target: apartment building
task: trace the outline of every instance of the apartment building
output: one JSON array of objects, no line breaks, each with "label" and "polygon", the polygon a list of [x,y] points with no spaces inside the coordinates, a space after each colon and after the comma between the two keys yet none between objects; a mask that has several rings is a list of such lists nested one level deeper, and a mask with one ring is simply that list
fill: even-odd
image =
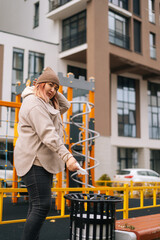
[{"label": "apartment building", "polygon": [[100,0],[84,1],[73,0],[71,1],[49,1],[50,5],[50,9],[47,17],[55,21],[59,21],[61,26],[61,49],[59,55],[59,59],[67,61],[71,61],[80,62],[86,64],[87,78],[95,76],[95,128],[102,135],[96,140],[95,149],[95,154],[100,163],[96,170],[96,176],[97,178],[102,174],[107,172],[112,178],[116,169],[134,167],[150,168],[160,172],[159,127],[160,129],[159,110],[159,98],[160,70],[159,66],[160,60],[160,48],[159,44],[160,32],[159,20],[160,12],[160,0],[110,0],[98,1]]},{"label": "apartment building", "polygon": [[[7,19],[6,15],[0,16],[0,34],[6,34],[11,33],[18,38],[23,37],[29,41],[41,40],[38,44],[46,44],[50,52],[44,52],[45,46],[35,46],[38,53],[45,54],[47,60],[43,63],[55,68],[55,72],[62,72],[65,74],[70,71],[74,73],[76,77],[83,76],[88,79],[93,75],[95,78],[95,129],[102,135],[96,140],[95,147],[95,155],[101,164],[96,169],[96,179],[104,173],[106,173],[112,178],[117,169],[133,167],[150,168],[155,170],[160,173],[160,58],[160,0],[60,0],[38,1],[28,0],[24,1],[16,0],[10,9],[10,14],[13,18],[12,24],[3,20]],[[4,79],[4,75],[6,71],[4,61],[0,77],[2,83],[5,89]],[[27,55],[23,63],[26,74],[25,77],[28,77]],[[10,1],[2,1],[4,10],[11,5]],[[17,16],[12,15],[17,4],[18,5]],[[33,28],[33,21],[37,25],[37,15],[39,16],[38,25]],[[10,64],[10,75],[12,72],[12,65]],[[24,21],[23,25],[20,23]]]}]

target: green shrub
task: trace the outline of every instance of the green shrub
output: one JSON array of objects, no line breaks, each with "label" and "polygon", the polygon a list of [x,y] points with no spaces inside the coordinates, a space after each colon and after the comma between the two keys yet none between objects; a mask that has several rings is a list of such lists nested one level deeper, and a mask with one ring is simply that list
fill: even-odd
[{"label": "green shrub", "polygon": [[[104,174],[97,180],[100,181],[111,181],[110,177],[106,174]],[[108,182],[107,185],[104,183],[106,182],[97,182],[98,187],[99,186],[110,186],[110,188],[112,184],[110,183],[112,182]]]}]

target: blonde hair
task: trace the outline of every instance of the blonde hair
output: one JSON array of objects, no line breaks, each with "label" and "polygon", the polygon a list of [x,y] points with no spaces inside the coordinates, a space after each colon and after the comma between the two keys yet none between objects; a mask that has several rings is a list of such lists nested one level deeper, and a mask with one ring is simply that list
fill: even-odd
[{"label": "blonde hair", "polygon": [[35,95],[41,98],[46,102],[48,103],[50,99],[49,98],[46,94],[45,90],[44,89],[46,83],[38,83],[40,84],[36,84],[34,87],[34,91]]},{"label": "blonde hair", "polygon": [[57,98],[55,97],[51,98],[53,99],[49,99],[49,98],[46,94],[45,89],[44,91],[45,85],[47,83],[39,83],[34,86],[34,91],[35,95],[41,98],[46,102],[49,103],[49,101],[51,101],[54,107],[54,108],[59,110],[59,103]]}]

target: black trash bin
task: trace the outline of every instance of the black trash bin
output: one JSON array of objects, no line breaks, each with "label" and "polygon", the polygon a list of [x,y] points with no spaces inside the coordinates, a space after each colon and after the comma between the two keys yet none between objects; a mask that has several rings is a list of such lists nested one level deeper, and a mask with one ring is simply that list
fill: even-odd
[{"label": "black trash bin", "polygon": [[89,194],[75,193],[65,194],[65,198],[71,201],[70,225],[70,240],[115,240],[115,212],[116,208],[115,207],[116,203],[123,201],[120,197],[109,196],[102,194]]}]

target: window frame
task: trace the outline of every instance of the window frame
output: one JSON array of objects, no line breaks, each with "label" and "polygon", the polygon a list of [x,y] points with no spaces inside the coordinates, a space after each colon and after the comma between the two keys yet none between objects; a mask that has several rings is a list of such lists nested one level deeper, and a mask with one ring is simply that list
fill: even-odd
[{"label": "window frame", "polygon": [[[62,51],[68,50],[69,49],[80,45],[86,43],[86,19],[86,10],[83,10],[83,11],[76,14],[62,21]],[[83,25],[83,30],[81,30],[81,21],[84,22]]]},{"label": "window frame", "polygon": [[[118,118],[117,116],[118,122],[118,136],[123,137],[129,137],[136,138],[138,134],[137,131],[137,96],[136,92],[137,90],[136,83],[136,79],[133,79],[121,76],[118,76],[117,81],[117,112]],[[134,118],[135,123],[133,123],[131,119],[131,114]],[[132,80],[132,84],[131,82]]]},{"label": "window frame", "polygon": [[40,6],[40,2],[39,1],[35,3],[34,4],[34,15],[33,28],[37,28],[39,25],[39,18]]},{"label": "window frame", "polygon": [[[129,18],[126,17],[111,10],[109,10],[108,18],[109,34],[109,43],[111,43],[115,45],[123,48],[128,50],[130,49],[130,45],[129,28]],[[122,31],[121,33],[115,30],[117,29],[116,24],[117,20],[122,23],[123,27],[122,26]]]},{"label": "window frame", "polygon": [[[160,84],[149,82],[148,83],[148,108],[149,126],[149,138],[152,139],[160,139]],[[156,117],[157,115],[157,126],[153,121],[155,120],[152,118]]]},{"label": "window frame", "polygon": [[[17,82],[14,78],[14,77],[17,73],[21,73],[17,75],[22,75],[21,79],[18,79],[18,82],[19,80],[22,84],[23,80],[24,64],[24,49],[14,48],[13,49],[12,66],[12,75],[11,92],[11,101],[14,102],[15,100],[15,91],[12,91],[12,89],[16,87],[16,82]],[[10,127],[13,128],[14,126],[15,113],[15,109],[13,108],[11,108],[10,117]],[[21,68],[19,68],[15,67],[15,61],[18,59],[15,59],[17,55],[21,55],[21,60],[22,58],[21,64]]]},{"label": "window frame", "polygon": [[[118,170],[129,168],[134,168],[138,167],[138,150],[133,148],[122,148],[118,147],[117,149],[118,153],[117,152],[118,159],[117,163],[118,167]],[[131,166],[130,164],[131,162]]]},{"label": "window frame", "polygon": [[[45,54],[31,51],[29,51],[28,58],[28,78],[30,78],[35,75],[37,74],[41,74],[42,71],[44,67]],[[36,66],[37,62],[36,59],[40,59],[42,60],[42,64],[41,71],[38,72],[36,71],[37,65]],[[33,67],[33,73],[30,68],[31,68],[31,57],[33,57],[33,64],[34,62]]]}]

